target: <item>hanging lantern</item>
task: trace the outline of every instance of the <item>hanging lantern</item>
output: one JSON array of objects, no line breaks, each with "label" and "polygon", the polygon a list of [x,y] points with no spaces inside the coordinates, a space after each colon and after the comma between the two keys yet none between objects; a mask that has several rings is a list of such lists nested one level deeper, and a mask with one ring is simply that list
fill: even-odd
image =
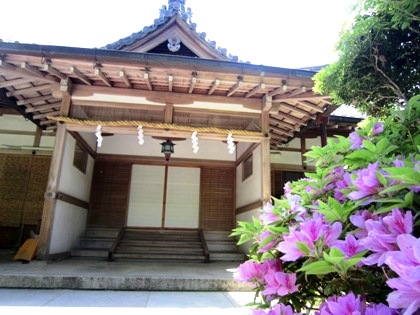
[{"label": "hanging lantern", "polygon": [[168,161],[169,161],[171,154],[175,153],[174,152],[174,148],[175,144],[168,139],[164,142],[161,143],[161,154],[162,152],[165,156],[165,160]]}]

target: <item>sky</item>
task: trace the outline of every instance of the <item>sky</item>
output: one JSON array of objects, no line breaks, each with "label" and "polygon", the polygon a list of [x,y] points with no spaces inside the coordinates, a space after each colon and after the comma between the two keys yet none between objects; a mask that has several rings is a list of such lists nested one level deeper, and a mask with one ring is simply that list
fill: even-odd
[{"label": "sky", "polygon": [[[217,45],[243,61],[261,65],[290,68],[299,68],[329,64],[338,59],[334,48],[343,25],[351,20],[350,7],[357,0],[186,0],[186,6],[192,9],[192,22],[197,23],[197,32],[205,32],[208,40],[215,41]],[[159,17],[159,11],[162,6],[168,4],[167,0],[15,0],[2,3],[0,19],[0,39],[7,42],[14,42],[75,47],[99,48],[139,31],[145,26],[152,25],[154,20]]]}]

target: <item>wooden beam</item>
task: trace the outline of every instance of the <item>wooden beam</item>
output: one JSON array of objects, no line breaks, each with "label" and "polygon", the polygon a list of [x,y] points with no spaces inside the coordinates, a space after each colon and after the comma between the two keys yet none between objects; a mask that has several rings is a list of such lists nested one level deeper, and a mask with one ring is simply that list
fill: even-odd
[{"label": "wooden beam", "polygon": [[77,78],[86,84],[90,86],[92,85],[92,82],[82,73],[75,67],[73,66],[72,65],[69,69],[70,73],[74,74]]},{"label": "wooden beam", "polygon": [[121,79],[122,77],[122,79],[128,88],[132,88],[132,85],[129,79],[126,74],[123,70],[120,70],[119,75]]},{"label": "wooden beam", "polygon": [[46,64],[43,65],[43,70],[57,77],[62,80],[68,79],[67,78],[67,76],[51,66],[52,65]]},{"label": "wooden beam", "polygon": [[308,89],[304,86],[300,87],[302,88],[298,88],[294,90],[289,94],[288,95],[288,96],[292,96],[291,97],[305,93],[307,90]]},{"label": "wooden beam", "polygon": [[272,106],[272,97],[265,95],[263,98],[262,108],[262,112],[266,112],[268,116],[270,110]]},{"label": "wooden beam", "polygon": [[53,109],[58,108],[61,106],[61,102],[55,102],[57,103],[53,103],[44,105],[40,105],[28,108],[25,109],[25,112],[28,113],[32,113],[38,111],[50,110]]},{"label": "wooden beam", "polygon": [[55,195],[58,189],[58,185],[61,173],[66,134],[66,130],[65,125],[61,124],[57,128],[54,149],[51,161],[49,174],[45,196],[41,223],[40,234],[38,240],[38,247],[37,258],[46,260],[48,257],[50,246],[56,203]]},{"label": "wooden beam", "polygon": [[258,92],[265,89],[266,87],[265,83],[260,83],[259,85],[255,87],[244,96],[247,98],[248,98],[252,96]]},{"label": "wooden beam", "polygon": [[321,100],[329,99],[329,97],[314,94],[313,92],[305,92],[307,93],[291,96],[293,95],[287,94],[281,95],[273,97],[273,101],[274,103],[278,103],[294,101],[299,101],[297,102],[312,100],[323,101]]},{"label": "wooden beam", "polygon": [[33,142],[33,146],[35,147],[39,147],[41,142],[42,130],[41,128],[37,126],[36,132],[35,135]]},{"label": "wooden beam", "polygon": [[284,130],[280,128],[277,126],[270,125],[270,128],[271,130],[276,132],[277,133],[281,133],[279,134],[284,135],[289,137],[293,137],[294,135],[294,133],[290,131],[286,130]]},{"label": "wooden beam", "polygon": [[144,79],[147,86],[150,91],[154,90],[153,89],[153,88],[150,77],[149,73],[146,71],[143,76]]},{"label": "wooden beam", "polygon": [[306,126],[307,124],[307,122],[302,120],[302,119],[297,118],[290,115],[286,114],[282,112],[278,112],[277,114],[271,116],[280,116],[287,119],[291,120],[297,124],[303,125]]},{"label": "wooden beam", "polygon": [[283,126],[283,127],[291,130],[300,131],[300,128],[295,126],[295,125],[287,123],[282,120],[277,119],[271,116],[270,117],[270,121],[275,125]]},{"label": "wooden beam", "polygon": [[[176,138],[187,138],[187,139],[191,137],[191,131],[185,131],[168,129],[168,130],[156,128],[144,128],[144,136],[150,136]],[[102,126],[102,132],[105,133],[121,134],[130,135],[137,135],[137,127],[120,127]],[[233,134],[234,139],[240,142],[259,143],[261,139],[266,138],[262,135],[249,135]],[[81,125],[66,123],[67,130],[71,131],[95,133],[97,126]],[[200,139],[207,140],[226,141],[226,134],[218,134],[210,132],[200,132],[199,135]]]},{"label": "wooden beam", "polygon": [[174,79],[173,75],[168,75],[168,88],[169,92],[172,92],[173,88],[173,79]]},{"label": "wooden beam", "polygon": [[262,198],[263,204],[265,204],[271,200],[271,171],[270,148],[270,137],[269,139],[268,137],[261,140],[261,163],[262,185]]},{"label": "wooden beam", "polygon": [[24,77],[28,77],[32,79],[30,81],[36,80],[39,81],[44,81],[56,83],[59,81],[57,78],[49,77],[47,76],[36,68],[31,66],[25,62],[21,63],[22,64],[18,67],[13,65],[6,62],[2,59],[0,57],[0,71],[9,73],[22,75]]},{"label": "wooden beam", "polygon": [[32,74],[37,77],[42,78],[46,77],[45,76],[45,74],[41,72],[41,71],[34,67],[30,65],[26,62],[22,62],[20,66],[20,68]]},{"label": "wooden beam", "polygon": [[324,110],[324,109],[317,106],[307,101],[303,100],[299,101],[297,103],[307,108],[312,109],[318,112],[322,113]]},{"label": "wooden beam", "polygon": [[105,75],[98,66],[94,68],[95,74],[96,75],[101,79],[102,83],[103,81],[108,87],[112,87],[112,84],[111,83]]},{"label": "wooden beam", "polygon": [[25,84],[32,81],[32,79],[30,78],[20,78],[18,79],[14,79],[3,82],[0,82],[0,88],[2,88],[14,86]]},{"label": "wooden beam", "polygon": [[173,116],[174,104],[168,102],[166,105],[164,112],[164,122],[167,123],[173,123]]},{"label": "wooden beam", "polygon": [[69,78],[61,81],[60,90],[62,94],[62,99],[60,109],[61,116],[65,116],[66,117],[69,115],[71,107],[71,98],[72,86],[72,82]]},{"label": "wooden beam", "polygon": [[274,131],[272,131],[272,138],[274,138],[284,142],[288,140],[288,137],[286,137],[280,134],[278,134]]},{"label": "wooden beam", "polygon": [[193,73],[192,78],[191,76],[191,81],[188,93],[191,94],[193,91],[197,81],[197,75]]},{"label": "wooden beam", "polygon": [[143,97],[150,101],[165,105],[169,102],[179,105],[185,104],[189,105],[196,101],[201,102],[228,103],[241,105],[245,107],[257,110],[261,110],[261,100],[252,98],[234,97],[227,98],[226,96],[198,95],[192,95],[185,93],[157,91],[151,91],[135,89],[119,88],[110,88],[102,86],[89,87],[84,85],[78,85],[74,84],[72,94],[74,103],[82,101],[80,98],[87,97],[97,94],[117,96],[122,95],[122,96]]},{"label": "wooden beam", "polygon": [[285,103],[281,103],[280,106],[281,109],[287,109],[294,112],[301,114],[308,117],[312,119],[315,119],[316,117],[315,115],[303,110]]},{"label": "wooden beam", "polygon": [[20,89],[18,90],[10,91],[6,93],[7,97],[21,95],[29,93],[38,92],[42,92],[47,91],[51,89],[51,84],[42,84],[44,85],[32,86],[34,87]]},{"label": "wooden beam", "polygon": [[287,92],[288,88],[287,84],[281,84],[283,85],[267,93],[268,96],[272,97],[279,94],[283,94]]},{"label": "wooden beam", "polygon": [[243,85],[243,81],[242,77],[238,77],[238,79],[237,83],[233,86],[232,87],[227,93],[226,96],[230,97],[232,95]]},{"label": "wooden beam", "polygon": [[17,105],[26,105],[32,103],[44,101],[51,100],[49,99],[55,98],[50,94],[46,95],[40,96],[37,97],[29,98],[23,100],[17,101]]},{"label": "wooden beam", "polygon": [[39,119],[46,118],[48,116],[60,116],[61,112],[62,111],[54,111],[52,112],[44,113],[35,115],[34,114],[33,119]]},{"label": "wooden beam", "polygon": [[301,148],[300,149],[302,165],[303,168],[306,169],[306,158],[304,154],[306,153],[306,141],[305,137],[301,136],[300,139]]},{"label": "wooden beam", "polygon": [[208,93],[208,95],[212,95],[219,85],[220,84],[220,80],[218,79],[216,79],[212,84],[212,85]]}]

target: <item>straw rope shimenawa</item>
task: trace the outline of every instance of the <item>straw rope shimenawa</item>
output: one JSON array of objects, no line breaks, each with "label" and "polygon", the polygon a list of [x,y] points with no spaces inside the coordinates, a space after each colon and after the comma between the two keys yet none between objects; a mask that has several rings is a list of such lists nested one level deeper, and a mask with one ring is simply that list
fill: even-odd
[{"label": "straw rope shimenawa", "polygon": [[230,133],[236,135],[260,137],[265,137],[264,133],[256,131],[252,131],[232,129],[227,129],[212,127],[200,127],[186,126],[174,124],[164,123],[156,123],[132,120],[128,121],[112,121],[90,120],[86,120],[78,119],[67,117],[48,116],[47,118],[50,120],[84,126],[97,126],[99,125],[103,127],[135,127],[142,126],[142,127],[167,130],[186,131],[201,133],[207,133],[226,134],[226,135]]}]

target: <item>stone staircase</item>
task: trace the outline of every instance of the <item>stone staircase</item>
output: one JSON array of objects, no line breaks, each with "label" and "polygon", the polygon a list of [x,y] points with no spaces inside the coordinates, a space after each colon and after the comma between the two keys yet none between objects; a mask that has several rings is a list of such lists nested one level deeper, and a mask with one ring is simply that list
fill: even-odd
[{"label": "stone staircase", "polygon": [[181,261],[202,262],[206,259],[203,249],[198,230],[155,230],[133,229],[127,228],[113,255],[113,259],[117,261],[126,260],[170,261]]},{"label": "stone staircase", "polygon": [[80,240],[79,247],[71,250],[71,256],[75,258],[108,259],[109,251],[117,238],[120,231],[120,228],[110,228],[90,227],[87,228],[84,236]]},{"label": "stone staircase", "polygon": [[89,227],[86,231],[85,236],[81,238],[79,248],[71,250],[71,256],[75,258],[98,259],[107,259],[115,261],[167,261],[192,262],[245,261],[245,255],[239,252],[234,239],[229,238],[230,231],[206,231],[202,232],[198,230],[175,230],[124,228],[126,229],[112,228],[97,228]]},{"label": "stone staircase", "polygon": [[246,258],[244,254],[240,252],[236,244],[236,239],[229,237],[231,231],[203,231],[204,235],[210,255],[210,261],[235,261],[240,262],[245,260]]}]

